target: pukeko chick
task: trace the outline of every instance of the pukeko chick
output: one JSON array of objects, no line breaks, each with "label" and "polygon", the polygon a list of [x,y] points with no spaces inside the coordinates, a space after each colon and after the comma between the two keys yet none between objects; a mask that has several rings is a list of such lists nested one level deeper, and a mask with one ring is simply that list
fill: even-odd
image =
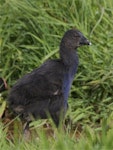
[{"label": "pukeko chick", "polygon": [[69,92],[74,76],[76,73],[79,61],[78,58],[77,52],[77,48],[83,45],[90,45],[90,42],[85,38],[81,32],[75,29],[71,29],[66,32],[63,37],[60,44],[60,57],[59,59],[49,60],[47,61],[38,68],[37,68],[30,73],[24,76],[19,80],[17,82],[12,88],[9,94],[8,100],[9,106],[15,113],[20,115],[23,120],[27,122],[26,127],[25,125],[24,132],[29,126],[29,122],[31,121],[30,116],[32,115],[36,119],[40,118],[45,119],[48,117],[48,112],[58,128],[59,124],[61,113],[64,118],[68,105],[68,100]]},{"label": "pukeko chick", "polygon": [[2,92],[6,90],[7,89],[7,85],[6,81],[2,78],[0,76],[0,92]]}]

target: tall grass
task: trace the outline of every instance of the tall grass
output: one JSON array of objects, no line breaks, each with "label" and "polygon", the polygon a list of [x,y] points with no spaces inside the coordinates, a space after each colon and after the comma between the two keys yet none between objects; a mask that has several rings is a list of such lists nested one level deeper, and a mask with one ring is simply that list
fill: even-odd
[{"label": "tall grass", "polygon": [[[103,119],[107,119],[110,114],[110,117],[112,113],[113,105],[113,94],[112,90],[113,86],[113,16],[113,2],[110,0],[106,1],[106,0],[93,1],[87,0],[59,0],[55,1],[49,0],[21,0],[23,1],[17,0],[0,0],[0,76],[6,78],[9,86],[11,86],[15,83],[18,78],[32,70],[37,67],[47,59],[54,58],[58,58],[59,43],[65,31],[71,28],[76,28],[80,30],[91,42],[93,46],[78,49],[78,52],[80,60],[78,71],[71,90],[69,101],[70,108],[68,114],[72,121],[73,126],[77,127],[78,125],[83,127],[88,124],[88,136],[85,129],[85,135],[83,132],[83,137],[78,140],[78,142],[67,134],[68,135],[62,134],[58,135],[58,139],[50,141],[41,135],[41,141],[34,144],[35,140],[31,145],[22,143],[19,145],[16,142],[16,146],[11,143],[11,148],[16,149],[14,148],[18,145],[20,149],[44,149],[46,146],[46,149],[84,149],[102,149],[106,149],[106,147],[110,149],[109,145],[113,147],[111,143],[110,143],[113,136],[112,128],[108,131],[105,132],[107,135],[107,141],[103,132],[104,132],[104,127],[102,127],[102,131],[103,135],[102,136],[97,132],[90,128],[97,128],[100,124]],[[109,122],[112,122],[112,117],[111,117]],[[2,145],[7,146],[7,144],[2,143]],[[110,123],[106,123],[106,125]],[[101,146],[105,145],[105,147]],[[5,140],[5,134],[4,137]]]},{"label": "tall grass", "polygon": [[40,149],[47,150],[70,150],[68,149],[73,150],[77,149],[80,150],[84,149],[87,150],[109,150],[113,149],[113,144],[112,140],[113,134],[113,129],[108,127],[107,122],[108,124],[108,120],[104,120],[101,124],[101,125],[100,129],[97,130],[93,128],[93,129],[89,126],[85,126],[84,129],[83,133],[82,131],[78,138],[77,137],[76,132],[71,134],[69,132],[63,133],[65,132],[61,131],[60,132],[54,129],[55,133],[55,138],[49,137],[47,137],[45,133],[42,129],[38,128],[34,131],[38,133],[38,137],[33,139],[29,141],[25,141],[24,139],[15,138],[13,142],[9,141],[6,141],[6,135],[4,131],[3,133],[3,129],[1,125],[0,128],[0,144],[1,150],[8,149],[8,150],[12,149],[25,150],[42,150]]}]

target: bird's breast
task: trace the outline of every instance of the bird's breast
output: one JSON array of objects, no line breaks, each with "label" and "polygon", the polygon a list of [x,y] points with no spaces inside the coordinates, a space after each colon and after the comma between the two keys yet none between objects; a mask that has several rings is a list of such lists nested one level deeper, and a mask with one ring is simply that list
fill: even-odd
[{"label": "bird's breast", "polygon": [[64,100],[64,105],[67,106],[67,103],[70,89],[74,78],[75,73],[76,75],[77,68],[78,66],[75,67],[75,66],[69,70],[64,76],[63,86]]}]

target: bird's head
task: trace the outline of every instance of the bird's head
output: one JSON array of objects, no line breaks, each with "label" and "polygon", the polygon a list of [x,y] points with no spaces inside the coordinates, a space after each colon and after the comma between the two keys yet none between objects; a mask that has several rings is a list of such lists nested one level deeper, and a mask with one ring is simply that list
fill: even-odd
[{"label": "bird's head", "polygon": [[91,45],[91,43],[86,39],[88,38],[84,37],[84,35],[79,31],[75,29],[70,29],[72,30],[68,30],[64,35],[61,42],[61,46],[63,43],[63,47],[65,44],[65,47],[73,49],[75,49],[81,46],[86,45]]}]

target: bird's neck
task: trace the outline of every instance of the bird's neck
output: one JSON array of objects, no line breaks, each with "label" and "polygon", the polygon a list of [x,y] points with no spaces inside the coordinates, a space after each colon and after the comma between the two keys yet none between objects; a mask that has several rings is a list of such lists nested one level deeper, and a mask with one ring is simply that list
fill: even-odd
[{"label": "bird's neck", "polygon": [[60,57],[62,61],[66,67],[73,70],[75,67],[75,70],[78,65],[78,57],[77,50],[74,49],[69,47],[69,48],[64,47],[66,46],[61,46],[60,49]]},{"label": "bird's neck", "polygon": [[76,73],[78,66],[78,61],[79,63],[78,58],[77,51],[73,49],[66,49],[64,46],[63,48],[61,47],[60,51],[60,55],[61,59],[64,64],[66,68],[66,71],[64,76],[63,85],[64,101],[64,105],[67,106],[67,102],[69,94],[69,92],[71,87],[72,81],[73,83],[74,76]]}]

